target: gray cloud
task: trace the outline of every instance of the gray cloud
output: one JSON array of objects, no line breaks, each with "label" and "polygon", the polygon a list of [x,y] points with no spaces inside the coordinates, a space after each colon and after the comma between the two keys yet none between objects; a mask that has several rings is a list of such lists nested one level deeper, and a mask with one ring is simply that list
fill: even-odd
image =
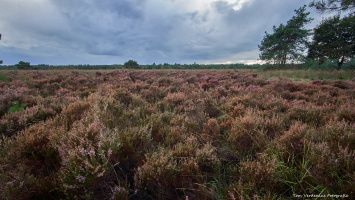
[{"label": "gray cloud", "polygon": [[14,64],[21,60],[28,61],[35,64],[45,63],[52,64],[107,64],[122,63],[130,59],[134,59],[143,64],[160,63],[191,63],[195,62],[204,63],[238,62],[258,59],[257,46],[263,38],[265,31],[271,32],[272,26],[287,22],[294,15],[293,10],[310,1],[254,0],[197,0],[193,1],[189,0],[122,0],[118,1],[110,0],[101,1],[97,0],[38,0],[29,2],[18,0],[3,0],[0,9],[0,31],[3,35],[0,45],[0,59],[4,60],[4,64]]}]

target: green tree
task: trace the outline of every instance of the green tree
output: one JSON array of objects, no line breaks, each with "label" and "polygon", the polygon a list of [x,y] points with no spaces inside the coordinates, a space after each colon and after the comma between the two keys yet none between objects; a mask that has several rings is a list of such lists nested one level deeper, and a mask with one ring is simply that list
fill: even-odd
[{"label": "green tree", "polygon": [[338,69],[340,69],[343,63],[355,56],[355,15],[349,15],[346,17],[342,18],[338,15],[325,20],[319,25],[314,29],[314,34],[313,41],[310,45],[308,55],[310,58],[317,59],[322,63],[328,59],[336,59],[338,62]]},{"label": "green tree", "polygon": [[323,13],[327,11],[334,12],[339,12],[353,10],[355,9],[355,0],[325,0],[317,1],[313,0],[309,5],[310,7],[314,7],[315,9],[321,13]]},{"label": "green tree", "polygon": [[124,63],[124,67],[128,69],[139,69],[140,68],[138,63],[137,62],[133,60],[130,60]]},{"label": "green tree", "polygon": [[306,48],[307,44],[307,37],[311,35],[310,31],[304,28],[305,24],[310,23],[313,19],[308,17],[309,13],[305,13],[306,5],[296,10],[295,11],[295,15],[288,21],[286,25],[282,24],[281,23],[279,27],[273,26],[274,34],[269,34],[265,32],[266,34],[258,47],[261,52],[259,56],[261,60],[273,61],[275,65],[276,64],[286,64],[288,59],[293,60],[299,60],[303,57],[302,54]]},{"label": "green tree", "polygon": [[30,62],[28,62],[20,61],[19,63],[14,66],[18,68],[16,69],[23,70],[27,70],[31,68]]}]

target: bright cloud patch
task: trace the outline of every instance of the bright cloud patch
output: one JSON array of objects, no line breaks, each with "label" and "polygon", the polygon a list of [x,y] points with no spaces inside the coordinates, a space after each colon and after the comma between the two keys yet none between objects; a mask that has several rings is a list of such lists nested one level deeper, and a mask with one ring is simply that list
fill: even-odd
[{"label": "bright cloud patch", "polygon": [[237,11],[241,9],[242,9],[245,4],[249,4],[253,2],[253,0],[223,0],[226,1],[230,4],[233,5],[233,9]]},{"label": "bright cloud patch", "polygon": [[219,1],[226,2],[233,7],[233,9],[237,11],[238,10],[242,9],[244,5],[252,3],[255,0],[193,0],[195,1],[188,0],[184,0],[182,1],[174,1],[172,2],[184,5],[186,6],[184,6],[187,10],[191,10],[205,11],[210,9],[212,4],[216,2],[221,2]]}]

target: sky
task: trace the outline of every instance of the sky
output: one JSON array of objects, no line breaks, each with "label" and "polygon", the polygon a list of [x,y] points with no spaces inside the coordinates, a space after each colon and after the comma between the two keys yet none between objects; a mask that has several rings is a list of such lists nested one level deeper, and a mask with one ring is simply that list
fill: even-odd
[{"label": "sky", "polygon": [[[195,63],[203,64],[226,63],[241,63],[250,64],[258,62],[259,52],[258,46],[265,35],[265,31],[272,34],[272,26],[284,24],[294,15],[294,10],[310,2],[310,0],[0,0],[0,32],[2,36],[0,43],[0,59],[6,65],[16,64],[20,61],[29,62],[34,65],[39,64],[61,65],[74,64],[122,64],[129,60],[134,60],[141,64],[153,64],[173,63],[188,64]],[[306,27],[313,28],[321,21],[322,16],[310,8],[306,9],[315,20]]]}]

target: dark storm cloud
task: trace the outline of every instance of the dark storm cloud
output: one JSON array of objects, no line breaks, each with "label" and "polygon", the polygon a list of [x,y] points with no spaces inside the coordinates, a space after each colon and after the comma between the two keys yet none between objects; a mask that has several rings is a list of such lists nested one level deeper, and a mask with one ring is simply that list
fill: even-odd
[{"label": "dark storm cloud", "polygon": [[203,63],[212,63],[235,62],[249,60],[256,60],[258,56],[258,45],[262,39],[265,31],[271,32],[273,25],[287,22],[293,15],[293,11],[309,1],[255,0],[164,0],[107,0],[103,1],[95,0],[34,0],[30,2],[19,0],[3,0],[0,10],[0,32],[4,35],[0,43],[0,59],[3,59],[5,64],[13,64],[22,59],[34,63],[65,64],[73,63],[77,64],[82,63],[103,64],[122,63],[130,59],[134,59],[141,63],[190,63],[194,62]]}]

